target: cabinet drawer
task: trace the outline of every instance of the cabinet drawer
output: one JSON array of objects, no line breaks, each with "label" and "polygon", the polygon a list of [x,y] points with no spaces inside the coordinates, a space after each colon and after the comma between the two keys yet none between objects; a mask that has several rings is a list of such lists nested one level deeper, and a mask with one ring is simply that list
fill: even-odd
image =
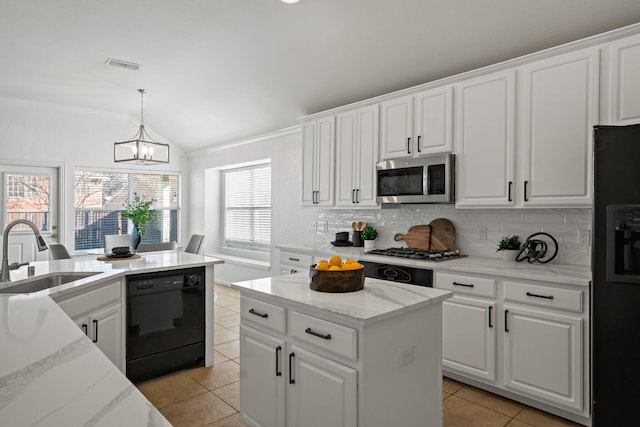
[{"label": "cabinet drawer", "polygon": [[257,300],[245,296],[241,296],[241,318],[251,321],[279,332],[285,333],[285,320],[286,310],[283,308],[272,304]]},{"label": "cabinet drawer", "polygon": [[435,288],[444,289],[454,291],[457,293],[474,295],[495,298],[496,294],[496,281],[492,279],[452,274],[440,273],[436,272]]},{"label": "cabinet drawer", "polygon": [[579,312],[583,312],[583,291],[571,290],[538,285],[526,284],[504,281],[504,300],[524,303],[558,309]]},{"label": "cabinet drawer", "polygon": [[291,334],[297,339],[309,343],[326,350],[348,358],[354,361],[357,360],[357,330],[293,311],[291,314]]},{"label": "cabinet drawer", "polygon": [[115,302],[120,303],[121,293],[121,281],[103,284],[95,289],[89,290],[81,294],[66,298],[58,299],[54,297],[54,300],[69,317],[73,318],[102,306]]},{"label": "cabinet drawer", "polygon": [[307,270],[312,263],[312,255],[304,255],[288,252],[280,252],[280,265],[283,266],[283,265],[295,267],[300,267],[302,271]]}]

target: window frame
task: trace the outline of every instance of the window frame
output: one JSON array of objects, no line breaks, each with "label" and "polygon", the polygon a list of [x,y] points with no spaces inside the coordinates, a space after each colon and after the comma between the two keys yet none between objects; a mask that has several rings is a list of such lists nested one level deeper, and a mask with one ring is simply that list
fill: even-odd
[{"label": "window frame", "polygon": [[[73,243],[72,247],[76,248],[76,234],[75,217],[78,211],[84,211],[89,212],[110,210],[105,208],[86,208],[80,209],[75,206],[76,184],[76,174],[80,172],[114,174],[127,175],[127,181],[128,199],[131,200],[135,191],[133,187],[134,175],[174,176],[177,178],[176,187],[177,194],[175,212],[176,210],[176,238],[178,246],[182,245],[181,239],[182,217],[182,174],[177,172],[126,170],[106,168],[84,167],[76,167],[73,172],[73,176],[72,180],[73,184],[72,203],[74,219],[71,229],[71,238]],[[101,247],[90,249],[75,249],[74,252],[79,253],[86,253]],[[114,212],[120,212],[124,211],[124,206],[110,211]],[[130,220],[125,220],[128,224],[129,230],[132,226]],[[166,208],[170,212],[175,209]],[[164,210],[160,206],[157,210]]]},{"label": "window frame", "polygon": [[221,239],[220,248],[220,253],[225,255],[261,261],[270,261],[272,246],[273,222],[271,217],[269,221],[269,245],[264,250],[253,249],[249,247],[233,246],[227,246],[226,225],[226,212],[227,208],[226,195],[226,183],[227,173],[234,171],[245,169],[255,169],[267,166],[270,168],[270,174],[271,178],[269,184],[270,185],[269,210],[272,214],[273,206],[273,195],[272,190],[273,186],[272,167],[271,159],[266,159],[253,162],[231,165],[225,167],[220,169],[220,235]]}]

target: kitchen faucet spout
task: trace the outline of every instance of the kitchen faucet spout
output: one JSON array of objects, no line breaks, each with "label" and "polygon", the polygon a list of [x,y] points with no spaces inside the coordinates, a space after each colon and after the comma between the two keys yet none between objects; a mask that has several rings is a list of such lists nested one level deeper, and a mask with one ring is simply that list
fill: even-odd
[{"label": "kitchen faucet spout", "polygon": [[24,224],[28,226],[33,230],[36,240],[37,246],[39,251],[44,251],[48,248],[43,238],[39,232],[35,224],[25,219],[18,219],[8,224],[4,230],[3,239],[2,264],[2,270],[0,274],[0,282],[10,282],[10,268],[8,260],[8,239],[10,230],[16,225],[20,224]]}]

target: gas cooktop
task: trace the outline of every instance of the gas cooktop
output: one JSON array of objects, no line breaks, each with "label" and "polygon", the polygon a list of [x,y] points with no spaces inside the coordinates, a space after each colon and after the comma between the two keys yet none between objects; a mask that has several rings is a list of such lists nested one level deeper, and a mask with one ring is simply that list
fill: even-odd
[{"label": "gas cooktop", "polygon": [[459,251],[445,250],[426,250],[398,247],[399,248],[376,249],[372,249],[365,254],[379,255],[397,257],[412,259],[438,262],[457,258],[466,257],[466,255],[460,254]]}]

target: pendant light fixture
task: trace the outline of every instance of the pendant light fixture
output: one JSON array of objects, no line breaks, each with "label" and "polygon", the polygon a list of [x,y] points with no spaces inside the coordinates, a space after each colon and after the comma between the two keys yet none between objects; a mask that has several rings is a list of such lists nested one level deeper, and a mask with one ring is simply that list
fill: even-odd
[{"label": "pendant light fixture", "polygon": [[145,131],[143,111],[143,99],[146,89],[137,89],[141,96],[141,111],[139,131],[131,140],[114,143],[114,162],[134,162],[140,164],[151,165],[161,163],[169,163],[169,145],[153,141]]}]

